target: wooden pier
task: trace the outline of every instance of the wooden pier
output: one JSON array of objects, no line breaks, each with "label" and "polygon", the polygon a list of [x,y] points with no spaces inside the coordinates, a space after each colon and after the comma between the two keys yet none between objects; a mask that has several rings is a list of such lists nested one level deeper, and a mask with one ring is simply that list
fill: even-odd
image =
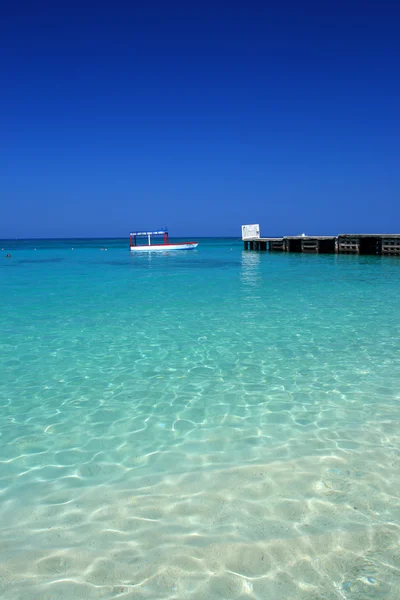
[{"label": "wooden pier", "polygon": [[271,251],[278,252],[317,253],[334,254],[332,253],[347,254],[372,255],[400,256],[400,234],[341,234],[337,236],[309,236],[304,234],[299,236],[267,237],[242,237],[245,250]]}]

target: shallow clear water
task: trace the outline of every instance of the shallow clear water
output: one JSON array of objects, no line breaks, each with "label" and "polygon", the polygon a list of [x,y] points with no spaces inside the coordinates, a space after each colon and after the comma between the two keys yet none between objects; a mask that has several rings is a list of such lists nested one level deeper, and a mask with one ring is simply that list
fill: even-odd
[{"label": "shallow clear water", "polygon": [[92,598],[165,599],[355,599],[400,597],[400,318],[400,259],[394,258],[244,252],[236,240],[201,240],[197,250],[173,254],[131,256],[123,240],[1,242],[0,267],[0,596],[11,600]]}]

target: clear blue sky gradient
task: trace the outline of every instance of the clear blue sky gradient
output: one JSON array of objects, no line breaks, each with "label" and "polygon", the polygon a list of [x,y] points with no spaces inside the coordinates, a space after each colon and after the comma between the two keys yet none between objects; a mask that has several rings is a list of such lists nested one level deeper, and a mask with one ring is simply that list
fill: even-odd
[{"label": "clear blue sky gradient", "polygon": [[120,3],[57,2],[3,3],[0,25],[0,202],[0,237],[126,236],[131,228],[151,228],[168,225],[172,236],[240,235],[240,224],[258,222],[263,234],[333,234],[341,232],[400,232],[400,63],[399,18],[396,3],[334,2],[280,2],[273,8],[266,3]]}]

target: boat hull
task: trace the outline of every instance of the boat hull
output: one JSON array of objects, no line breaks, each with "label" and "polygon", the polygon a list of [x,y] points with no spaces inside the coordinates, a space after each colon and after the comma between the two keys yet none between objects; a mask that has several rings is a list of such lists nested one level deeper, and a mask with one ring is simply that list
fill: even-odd
[{"label": "boat hull", "polygon": [[174,244],[160,244],[131,246],[130,249],[133,252],[163,252],[168,251],[189,250],[197,248],[198,244],[197,242],[188,242],[190,243]]}]

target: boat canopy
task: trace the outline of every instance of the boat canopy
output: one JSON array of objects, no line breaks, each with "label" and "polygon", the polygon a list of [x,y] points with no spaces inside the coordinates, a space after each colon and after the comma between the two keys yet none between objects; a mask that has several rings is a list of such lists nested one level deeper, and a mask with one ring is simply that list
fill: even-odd
[{"label": "boat canopy", "polygon": [[130,233],[130,247],[137,246],[137,238],[143,237],[147,237],[147,243],[150,247],[151,243],[151,236],[164,236],[164,245],[169,244],[168,235],[168,230],[166,227],[161,229],[152,231],[138,231]]},{"label": "boat canopy", "polygon": [[162,229],[154,231],[142,231],[132,232],[131,231],[130,236],[140,236],[163,235],[169,232],[167,228],[163,228],[165,229]]}]

